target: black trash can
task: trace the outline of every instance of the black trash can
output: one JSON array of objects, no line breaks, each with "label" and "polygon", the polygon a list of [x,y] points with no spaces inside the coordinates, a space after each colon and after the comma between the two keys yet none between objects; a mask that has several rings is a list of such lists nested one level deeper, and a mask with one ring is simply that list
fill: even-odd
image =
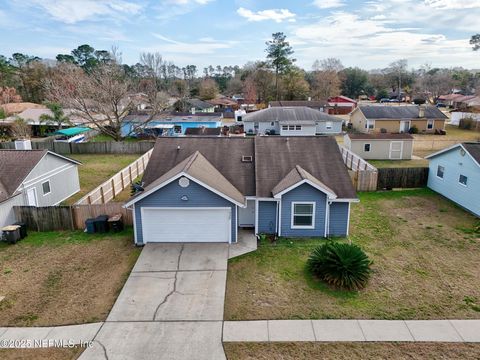
[{"label": "black trash can", "polygon": [[105,233],[109,231],[108,224],[108,216],[106,215],[101,215],[96,218],[95,219],[95,228],[96,232],[101,233]]},{"label": "black trash can", "polygon": [[123,231],[124,227],[124,225],[122,219],[122,215],[120,214],[119,214],[111,216],[108,220],[109,228],[114,232],[119,232]]},{"label": "black trash can", "polygon": [[96,232],[95,225],[95,220],[94,218],[90,218],[85,221],[86,231],[87,233],[92,234]]},{"label": "black trash can", "polygon": [[20,240],[21,236],[20,235],[20,226],[16,225],[9,225],[11,226],[4,227],[2,230],[7,242],[13,244]]},{"label": "black trash can", "polygon": [[21,222],[17,222],[12,225],[16,225],[20,226],[20,238],[23,239],[26,237],[27,237],[27,227],[25,223]]}]

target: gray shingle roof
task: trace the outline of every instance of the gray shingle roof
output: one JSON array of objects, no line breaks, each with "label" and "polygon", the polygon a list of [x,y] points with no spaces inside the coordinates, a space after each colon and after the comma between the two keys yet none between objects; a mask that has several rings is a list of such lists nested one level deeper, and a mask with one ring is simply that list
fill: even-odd
[{"label": "gray shingle roof", "polygon": [[[419,105],[404,105],[392,106],[384,105],[386,106],[378,105],[360,105],[359,108],[364,115],[368,119],[419,119]],[[433,119],[447,119],[447,116],[440,111],[437,107],[431,106],[425,106],[425,114],[424,118]]]},{"label": "gray shingle roof", "polygon": [[218,136],[221,134],[222,128],[214,128],[200,127],[198,128],[187,128],[185,131],[185,135],[188,136]]},{"label": "gray shingle roof", "polygon": [[173,177],[181,173],[187,174],[216,190],[239,203],[243,204],[245,201],[245,197],[197,150],[195,153],[188,157],[166,173],[147,186],[144,190],[148,191],[152,189]]},{"label": "gray shingle roof", "polygon": [[476,161],[480,164],[480,142],[466,142],[461,144],[463,145],[463,146]]},{"label": "gray shingle roof", "polygon": [[298,165],[334,192],[338,198],[356,198],[356,193],[346,167],[344,163],[337,143],[333,137],[271,137],[256,137],[255,145],[256,181],[256,193],[258,197],[272,197],[272,191],[282,179]]},{"label": "gray shingle roof", "polygon": [[327,101],[317,100],[313,100],[311,101],[272,101],[268,104],[272,107],[303,107],[316,108],[320,108],[325,106],[329,106]]},{"label": "gray shingle roof", "polygon": [[342,119],[327,114],[323,112],[306,107],[272,107],[247,114],[243,118],[243,122],[261,122],[284,121],[294,122],[297,121],[325,121],[342,122]]},{"label": "gray shingle roof", "polygon": [[[329,189],[340,198],[356,199],[356,194],[335,139],[331,137],[271,137],[237,138],[191,137],[193,138],[159,138],[156,143],[150,160],[143,178],[146,188],[163,176],[173,176],[172,172],[181,163],[198,151],[224,178],[244,196],[272,197],[272,191],[283,184],[290,183],[292,176],[288,176],[292,169],[302,169],[298,179],[308,179]],[[253,156],[253,162],[242,162],[242,156]]]}]

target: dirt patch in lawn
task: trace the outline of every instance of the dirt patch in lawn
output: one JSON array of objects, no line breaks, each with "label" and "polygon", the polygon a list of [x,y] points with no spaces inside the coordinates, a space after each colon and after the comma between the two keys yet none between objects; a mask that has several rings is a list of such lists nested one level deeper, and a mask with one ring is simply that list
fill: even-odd
[{"label": "dirt patch in lawn", "polygon": [[472,231],[477,219],[450,202],[427,190],[361,194],[361,202],[352,206],[350,240],[363,248],[373,261],[373,274],[366,288],[358,292],[338,291],[314,280],[305,269],[305,263],[313,249],[326,241],[319,239],[297,240],[282,240],[277,246],[264,244],[255,252],[229,261],[225,315],[226,320],[337,318],[364,319],[405,319],[480,318],[480,268],[477,263],[480,256],[480,238]]},{"label": "dirt patch in lawn", "polygon": [[137,258],[140,251],[133,245],[131,230],[121,234],[92,236],[79,232],[53,233],[34,233],[16,245],[2,246],[0,250],[0,295],[5,297],[0,303],[0,326],[40,326],[74,324],[99,321],[105,319]]},{"label": "dirt patch in lawn", "polygon": [[281,359],[285,360],[308,359],[410,359],[476,359],[480,358],[480,344],[434,343],[225,343],[224,346],[228,360],[260,360]]},{"label": "dirt patch in lawn", "polygon": [[0,349],[0,358],[3,360],[73,360],[78,358],[84,349],[79,347],[72,348],[53,348],[31,349]]}]

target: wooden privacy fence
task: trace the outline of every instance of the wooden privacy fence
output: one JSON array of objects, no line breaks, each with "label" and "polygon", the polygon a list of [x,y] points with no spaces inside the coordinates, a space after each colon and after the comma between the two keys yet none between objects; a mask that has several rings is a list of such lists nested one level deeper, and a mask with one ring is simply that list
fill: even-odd
[{"label": "wooden privacy fence", "polygon": [[[155,143],[154,141],[122,142],[96,142],[74,143],[57,142],[53,141],[53,138],[45,138],[45,140],[39,141],[32,141],[32,149],[38,149],[42,150],[46,149],[57,153],[66,155],[71,154],[143,154],[152,149]],[[0,149],[15,149],[15,145],[14,142],[0,142]]]},{"label": "wooden privacy fence", "polygon": [[343,146],[339,146],[342,156],[344,162],[348,169],[354,185],[357,191],[375,191],[377,188],[377,182],[378,172],[376,168],[366,161]]},{"label": "wooden privacy fence", "polygon": [[129,187],[132,182],[139,176],[143,174],[153,151],[153,149],[143,155],[138,159],[119,172],[92,191],[87,194],[73,205],[105,204],[112,200],[125,189]]},{"label": "wooden privacy fence", "polygon": [[122,219],[125,225],[129,226],[133,225],[133,220],[132,211],[123,208],[124,203],[109,203],[111,204],[90,205],[54,206],[49,207],[15,206],[14,211],[16,220],[25,223],[29,230],[36,231],[84,230],[85,222],[87,219],[96,217],[100,215],[105,215],[112,216],[118,214],[122,214]]},{"label": "wooden privacy fence", "polygon": [[416,188],[423,187],[427,186],[429,169],[428,167],[415,167],[413,168],[382,168],[378,169],[378,183],[377,187],[380,191],[382,189],[403,188]]}]

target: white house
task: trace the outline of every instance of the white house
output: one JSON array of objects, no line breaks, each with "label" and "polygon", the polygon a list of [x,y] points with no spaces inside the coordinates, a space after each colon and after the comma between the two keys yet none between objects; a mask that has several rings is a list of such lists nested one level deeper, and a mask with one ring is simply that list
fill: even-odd
[{"label": "white house", "polygon": [[0,228],[15,221],[13,206],[52,206],[60,203],[76,193],[80,190],[78,171],[79,162],[47,150],[0,150]]}]

